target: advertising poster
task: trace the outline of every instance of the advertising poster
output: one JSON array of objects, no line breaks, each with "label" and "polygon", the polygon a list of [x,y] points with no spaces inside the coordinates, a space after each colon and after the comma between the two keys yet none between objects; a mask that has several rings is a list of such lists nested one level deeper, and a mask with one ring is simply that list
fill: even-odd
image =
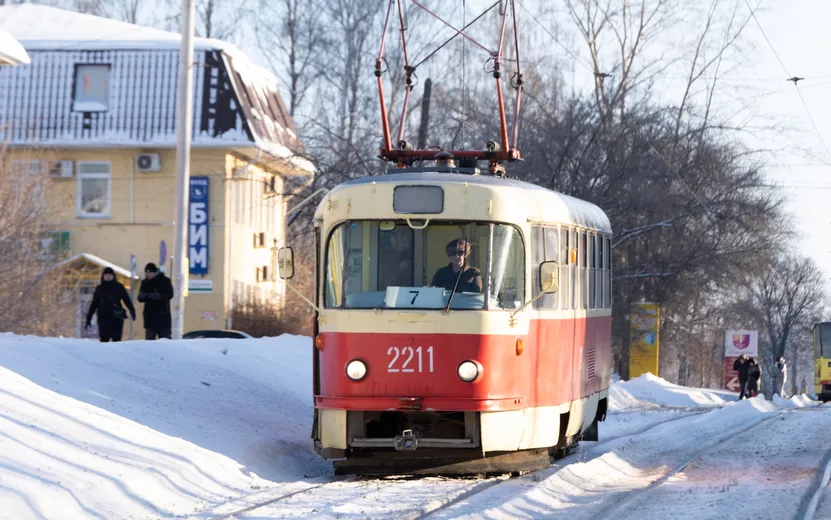
[{"label": "advertising poster", "polygon": [[630,325],[629,379],[633,379],[648,372],[659,376],[659,338],[660,310],[659,305],[648,303],[636,303],[630,305],[629,321]]}]

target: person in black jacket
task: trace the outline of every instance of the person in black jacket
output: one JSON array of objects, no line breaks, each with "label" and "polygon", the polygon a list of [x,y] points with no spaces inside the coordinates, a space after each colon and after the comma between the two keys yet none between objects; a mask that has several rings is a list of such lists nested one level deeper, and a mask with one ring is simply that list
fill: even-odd
[{"label": "person in black jacket", "polygon": [[756,358],[750,358],[748,362],[747,383],[747,388],[746,395],[749,397],[756,397],[760,389],[760,381],[762,374],[761,366],[757,362]]},{"label": "person in black jacket", "polygon": [[747,395],[746,390],[748,378],[748,372],[749,366],[746,355],[742,354],[734,361],[733,368],[738,372],[738,376],[740,388],[739,400],[744,399]]},{"label": "person in black jacket", "polygon": [[152,263],[148,263],[145,268],[146,277],[141,283],[138,295],[138,301],[144,303],[143,315],[146,339],[151,340],[163,338],[170,339],[172,322],[170,307],[170,301],[173,297],[173,289],[171,281],[162,273],[160,273],[156,265]]},{"label": "person in black jacket", "polygon": [[122,301],[129,310],[132,320],[136,320],[136,312],[129,295],[124,286],[115,280],[113,268],[105,267],[102,273],[101,282],[96,288],[87,314],[85,328],[90,328],[93,315],[97,313],[99,338],[101,342],[114,342],[121,341],[123,332],[123,323],[127,315],[121,304]]}]

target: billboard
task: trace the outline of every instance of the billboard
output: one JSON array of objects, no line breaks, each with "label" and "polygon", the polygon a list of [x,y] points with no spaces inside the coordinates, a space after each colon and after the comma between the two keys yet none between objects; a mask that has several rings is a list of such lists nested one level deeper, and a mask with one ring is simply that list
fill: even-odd
[{"label": "billboard", "polygon": [[733,364],[738,357],[743,354],[749,357],[758,357],[758,331],[754,330],[728,330],[725,334],[725,389],[738,392],[740,388],[737,372],[733,368]]},{"label": "billboard", "polygon": [[629,321],[630,325],[629,370],[629,379],[635,378],[646,373],[659,374],[659,342],[660,308],[658,304],[646,303],[635,303],[630,305]]},{"label": "billboard", "polygon": [[189,274],[203,275],[208,273],[209,247],[209,177],[203,176],[201,177],[190,177],[190,188],[188,210],[188,248]]}]

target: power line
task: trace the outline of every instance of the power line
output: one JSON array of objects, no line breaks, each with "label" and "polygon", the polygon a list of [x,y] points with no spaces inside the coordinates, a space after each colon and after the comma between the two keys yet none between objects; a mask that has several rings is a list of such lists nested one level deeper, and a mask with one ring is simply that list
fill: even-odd
[{"label": "power line", "polygon": [[749,10],[751,15],[765,40],[785,73],[787,80],[793,82],[802,104],[816,134],[828,155],[831,156],[831,151],[822,136],[810,112],[810,110],[801,92],[797,83],[804,78],[798,78],[790,74],[787,68],[779,56],[765,32],[749,3],[748,0],[744,1]]},{"label": "power line", "polygon": [[775,50],[771,42],[768,38],[765,32],[756,16],[753,8],[749,4],[748,0],[744,0],[745,3],[749,10],[752,17],[774,55],[785,72],[787,78],[791,76],[778,54]]},{"label": "power line", "polygon": [[517,0],[520,5],[542,29],[559,45],[565,50],[565,52],[577,62],[587,69],[591,74],[595,73],[594,69],[588,65],[584,62],[554,36],[554,34],[547,29],[534,14],[529,11],[525,6],[521,0]]}]

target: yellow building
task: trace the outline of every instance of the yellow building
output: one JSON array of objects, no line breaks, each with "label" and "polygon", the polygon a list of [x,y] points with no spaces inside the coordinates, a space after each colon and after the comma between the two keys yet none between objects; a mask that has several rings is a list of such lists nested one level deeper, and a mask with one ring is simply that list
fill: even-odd
[{"label": "yellow building", "polygon": [[[174,199],[176,190],[176,112],[179,35],[43,6],[25,4],[0,7],[0,30],[6,30],[26,48],[32,63],[0,69],[0,141],[8,142],[19,167],[32,173],[49,172],[47,198],[57,210],[51,218],[53,263],[59,272],[65,267],[91,264],[99,272],[104,263],[118,266],[121,279],[128,284],[132,256],[140,278],[147,262],[170,267],[173,250]],[[257,302],[282,306],[286,289],[274,272],[274,246],[283,239],[284,194],[312,180],[312,164],[302,158],[303,148],[279,94],[275,77],[226,43],[196,38],[195,49],[189,247],[190,273],[184,330],[233,328],[230,311],[236,305]],[[80,320],[97,278],[77,284],[76,333],[81,334]],[[143,337],[140,305],[133,337]]]}]

